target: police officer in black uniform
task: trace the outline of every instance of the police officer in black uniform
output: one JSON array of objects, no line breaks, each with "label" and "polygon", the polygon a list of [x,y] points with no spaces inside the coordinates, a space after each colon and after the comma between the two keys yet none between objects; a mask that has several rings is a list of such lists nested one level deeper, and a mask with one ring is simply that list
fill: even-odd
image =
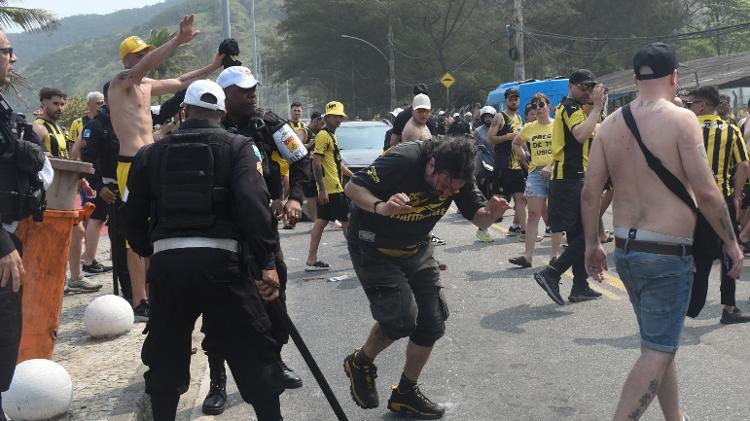
[{"label": "police officer in black uniform", "polygon": [[[184,100],[187,117],[178,130],[164,139],[141,149],[135,157],[128,181],[129,198],[124,208],[127,238],[134,251],[142,256],[151,256],[148,274],[150,289],[151,311],[141,358],[150,369],[145,373],[146,393],[150,394],[155,421],[174,420],[180,395],[187,390],[190,380],[190,341],[195,321],[200,314],[218,349],[227,360],[242,398],[253,405],[259,421],[281,421],[279,395],[284,390],[276,341],[270,333],[271,323],[263,307],[262,300],[271,301],[278,297],[279,284],[274,255],[277,244],[273,229],[273,217],[268,205],[270,197],[263,179],[259,153],[251,139],[227,132],[220,125],[224,112],[224,91],[215,83],[205,79],[191,83]],[[258,276],[250,276],[244,266],[257,268]]]},{"label": "police officer in black uniform", "polygon": [[[290,224],[296,223],[301,216],[301,205],[304,195],[304,185],[308,182],[310,165],[307,156],[290,164],[290,195],[284,204],[282,200],[283,191],[279,166],[270,157],[273,151],[278,150],[269,128],[278,125],[281,120],[272,112],[264,113],[256,107],[256,87],[258,82],[247,67],[239,66],[229,66],[219,76],[216,81],[223,89],[226,96],[226,117],[223,125],[229,130],[251,138],[258,147],[262,157],[263,175],[271,195],[274,213],[277,218],[285,213]],[[224,364],[225,358],[218,349],[210,329],[204,325],[205,336],[202,346],[208,357],[211,383],[209,391],[202,405],[203,412],[208,415],[217,415],[223,413],[226,405],[226,374]],[[274,234],[277,244],[274,254],[276,268],[280,282],[279,301],[285,306],[287,278],[287,270],[279,240],[278,226],[274,222]],[[278,344],[279,359],[282,346],[288,342],[289,334],[283,322],[276,312],[268,311],[272,324],[272,333]],[[281,360],[284,388],[290,389],[302,387],[304,381]]]},{"label": "police officer in black uniform", "polygon": [[[49,162],[45,157],[41,141],[33,135],[32,126],[23,123],[0,94],[0,220],[1,224],[0,231],[0,392],[7,391],[13,378],[21,335],[22,312],[21,307],[22,297],[21,288],[24,272],[22,257],[22,245],[15,233],[21,220],[31,215],[40,221],[44,208],[44,190],[52,181],[53,172]],[[17,61],[7,36],[0,30],[0,87],[8,86],[10,79],[11,65]],[[0,394],[0,421],[5,421],[6,417],[2,408],[2,399]],[[17,135],[22,133],[21,140]]]}]

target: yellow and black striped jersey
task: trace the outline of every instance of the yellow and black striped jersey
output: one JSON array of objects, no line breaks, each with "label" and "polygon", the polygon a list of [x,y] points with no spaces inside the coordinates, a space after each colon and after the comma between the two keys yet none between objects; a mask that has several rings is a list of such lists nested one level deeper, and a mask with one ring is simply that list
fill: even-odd
[{"label": "yellow and black striped jersey", "polygon": [[579,103],[571,98],[564,98],[556,108],[552,136],[553,164],[551,179],[559,180],[566,179],[579,179],[584,177],[586,169],[590,146],[593,139],[593,133],[584,143],[579,143],[573,134],[572,129],[585,121],[587,116]]},{"label": "yellow and black striped jersey", "polygon": [[45,127],[48,133],[43,140],[46,151],[51,153],[53,157],[62,158],[68,158],[67,141],[66,137],[61,128],[57,124],[42,118],[38,118],[33,122]]},{"label": "yellow and black striped jersey", "polygon": [[738,163],[749,160],[747,148],[741,132],[738,127],[723,120],[717,115],[702,115],[697,117],[702,127],[704,143],[708,160],[716,181],[717,185],[725,196],[731,196],[733,192],[733,186],[731,182],[731,176]]}]

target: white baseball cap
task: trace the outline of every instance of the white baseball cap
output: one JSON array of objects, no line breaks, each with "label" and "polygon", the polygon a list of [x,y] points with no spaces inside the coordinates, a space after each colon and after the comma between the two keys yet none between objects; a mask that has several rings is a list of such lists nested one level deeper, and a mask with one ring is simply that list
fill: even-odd
[{"label": "white baseball cap", "polygon": [[222,71],[215,81],[222,89],[234,85],[244,89],[249,89],[254,87],[259,84],[257,80],[253,75],[249,68],[242,66],[231,66]]},{"label": "white baseball cap", "polygon": [[457,112],[453,114],[453,118],[461,117],[459,116],[461,115]]},{"label": "white baseball cap", "polygon": [[[225,111],[225,95],[222,88],[217,83],[210,80],[197,80],[190,84],[186,92],[185,97],[181,106],[190,105],[210,110],[216,110]],[[206,94],[212,95],[216,99],[216,103],[208,102],[201,99]]]},{"label": "white baseball cap", "polygon": [[438,112],[438,115],[441,116],[445,114],[445,111],[442,110]]},{"label": "white baseball cap", "polygon": [[421,109],[431,110],[431,102],[429,96],[421,93],[414,96],[412,103],[412,107],[414,110]]},{"label": "white baseball cap", "polygon": [[498,113],[497,112],[494,107],[488,105],[483,107],[480,110],[480,115],[489,114],[493,116],[494,116]]},{"label": "white baseball cap", "polygon": [[471,116],[474,115],[470,112],[467,112],[463,115],[466,116]]},{"label": "white baseball cap", "polygon": [[403,113],[403,109],[399,107],[398,107],[389,113],[394,117],[398,117],[398,116],[402,111]]}]

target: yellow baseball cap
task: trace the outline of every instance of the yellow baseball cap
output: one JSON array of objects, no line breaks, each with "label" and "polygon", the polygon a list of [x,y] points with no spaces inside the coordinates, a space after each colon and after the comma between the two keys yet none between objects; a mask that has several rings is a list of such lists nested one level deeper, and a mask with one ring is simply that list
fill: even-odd
[{"label": "yellow baseball cap", "polygon": [[150,50],[155,48],[154,46],[146,43],[139,37],[134,35],[127,38],[122,41],[119,47],[119,53],[121,60],[128,54],[141,52],[146,49]]},{"label": "yellow baseball cap", "polygon": [[337,116],[341,116],[347,119],[347,115],[344,112],[344,105],[340,102],[336,101],[332,101],[326,104],[324,116],[332,115]]}]

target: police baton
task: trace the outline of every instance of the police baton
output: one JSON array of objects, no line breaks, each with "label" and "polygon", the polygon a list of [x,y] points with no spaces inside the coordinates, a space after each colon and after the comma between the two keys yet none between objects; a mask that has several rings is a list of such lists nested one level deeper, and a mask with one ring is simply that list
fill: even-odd
[{"label": "police baton", "polygon": [[270,303],[270,307],[283,321],[290,335],[325,396],[339,421],[348,421],[348,419],[330,386],[304,341],[288,314],[278,299]]}]

